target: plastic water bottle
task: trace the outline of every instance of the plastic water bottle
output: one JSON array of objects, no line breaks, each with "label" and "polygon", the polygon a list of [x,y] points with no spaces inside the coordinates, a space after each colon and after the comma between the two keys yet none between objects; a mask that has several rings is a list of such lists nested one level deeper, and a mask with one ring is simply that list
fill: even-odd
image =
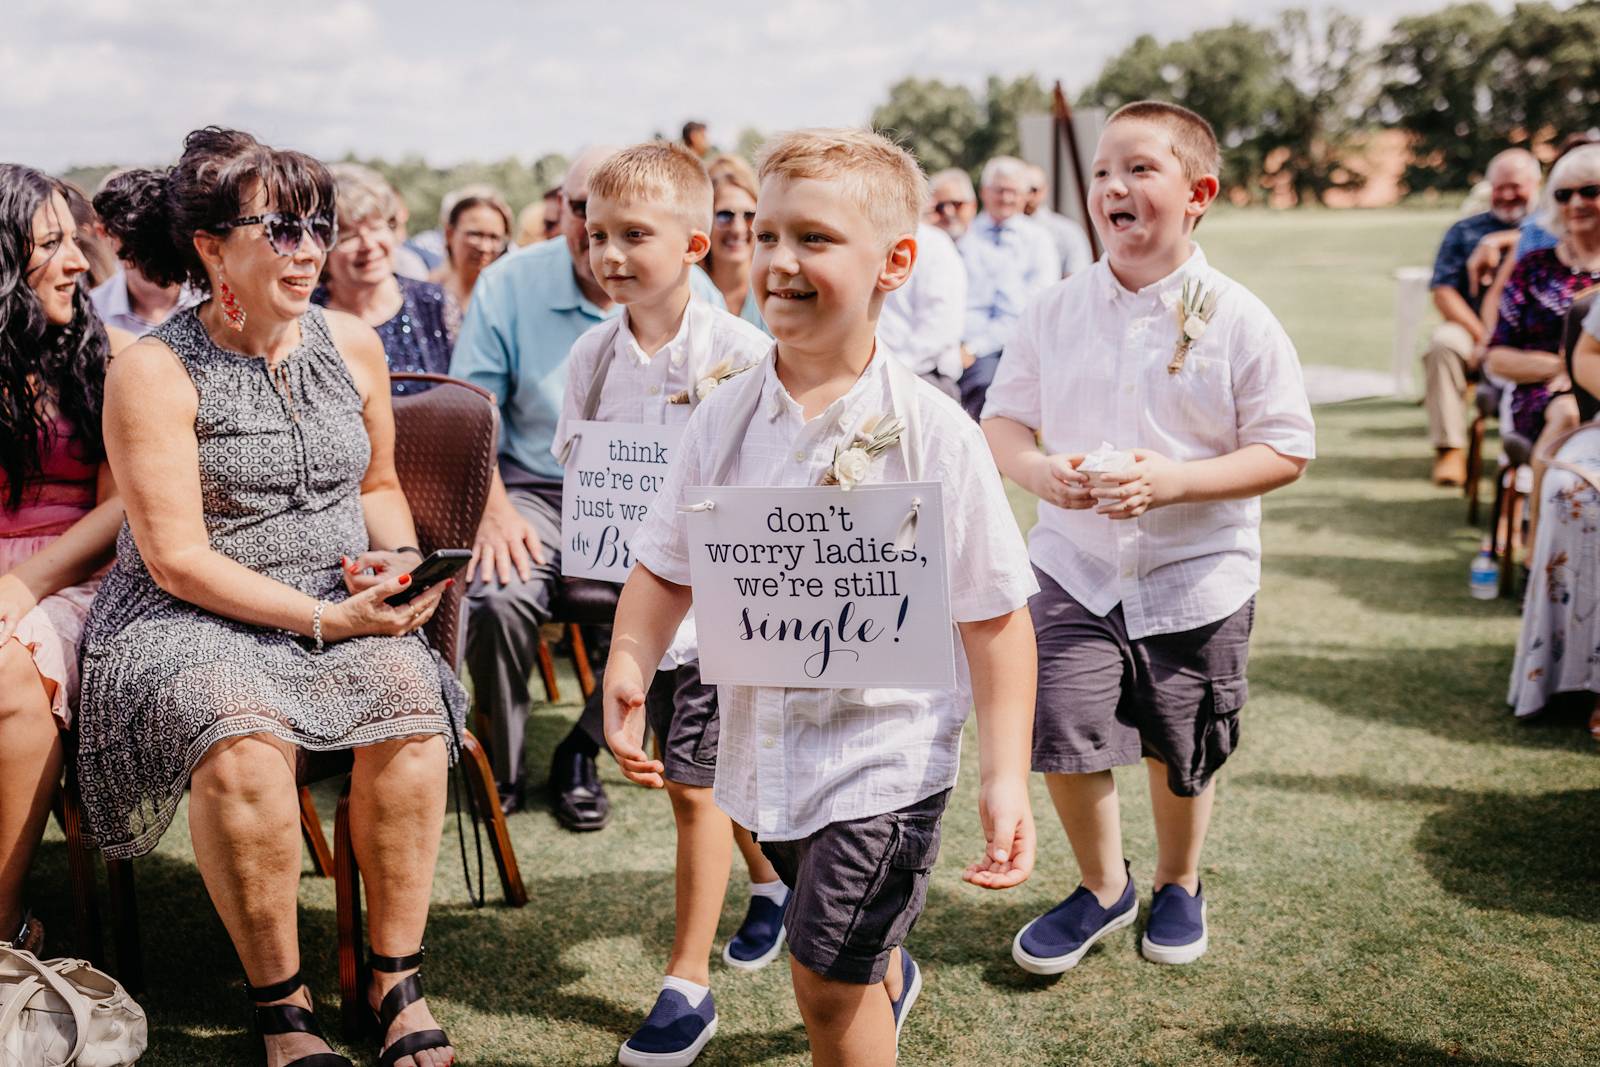
[{"label": "plastic water bottle", "polygon": [[1486,539],[1480,551],[1472,561],[1469,572],[1469,593],[1474,599],[1489,600],[1494,599],[1498,596],[1499,570],[1494,558],[1490,543]]}]

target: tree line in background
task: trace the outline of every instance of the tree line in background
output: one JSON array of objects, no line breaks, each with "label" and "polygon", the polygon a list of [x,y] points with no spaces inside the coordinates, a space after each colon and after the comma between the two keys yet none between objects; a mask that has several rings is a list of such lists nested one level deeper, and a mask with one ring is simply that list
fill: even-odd
[{"label": "tree line in background", "polygon": [[[1490,157],[1509,144],[1537,144],[1600,125],[1600,0],[1585,0],[1564,10],[1546,2],[1519,3],[1507,16],[1478,1],[1399,19],[1381,41],[1367,42],[1361,20],[1335,10],[1290,10],[1259,26],[1239,20],[1164,43],[1146,33],[1109,61],[1076,101],[1076,106],[1114,108],[1135,99],[1156,98],[1185,104],[1212,120],[1223,146],[1223,186],[1254,202],[1286,183],[1298,203],[1319,202],[1329,190],[1359,186],[1364,177],[1345,163],[1377,129],[1397,129],[1407,133],[1412,153],[1402,181],[1410,192],[1466,189],[1481,176]],[[1016,151],[1016,115],[1050,108],[1046,89],[1032,76],[1009,82],[991,78],[982,96],[960,85],[910,78],[897,83],[872,118],[873,126],[896,133],[931,170],[954,165],[974,173],[993,154]]]},{"label": "tree line in background", "polygon": [[[1345,164],[1377,130],[1397,129],[1407,133],[1412,153],[1402,180],[1409,191],[1463,190],[1480,178],[1490,157],[1509,144],[1537,144],[1600,125],[1600,0],[1585,0],[1564,9],[1543,1],[1520,3],[1506,16],[1481,1],[1454,4],[1428,14],[1400,18],[1381,41],[1367,42],[1360,19],[1337,11],[1288,10],[1262,26],[1236,21],[1165,43],[1143,34],[1107,62],[1076,104],[1110,109],[1135,99],[1158,98],[1185,104],[1212,120],[1223,148],[1222,184],[1240,199],[1259,202],[1272,189],[1286,184],[1299,204],[1319,202],[1330,190],[1360,186],[1364,176]],[[977,175],[985,159],[1019,152],[1018,116],[1051,109],[1050,93],[1035,75],[1008,80],[991,76],[980,93],[961,85],[911,77],[899,81],[871,115],[871,124],[904,142],[930,172],[954,165]],[[547,154],[530,165],[514,158],[440,168],[412,156],[398,161],[362,160],[385,175],[406,198],[415,232],[435,225],[441,200],[447,191],[481,181],[497,188],[516,211],[540,199],[565,171],[566,157]],[[64,175],[92,191],[108,167],[85,167]],[[752,157],[763,135],[749,128],[740,132],[733,150]]]}]

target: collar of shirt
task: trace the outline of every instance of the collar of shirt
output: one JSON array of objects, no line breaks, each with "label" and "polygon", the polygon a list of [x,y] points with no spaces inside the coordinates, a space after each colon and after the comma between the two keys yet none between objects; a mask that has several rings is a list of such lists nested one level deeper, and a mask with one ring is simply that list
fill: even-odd
[{"label": "collar of shirt", "polygon": [[102,319],[108,320],[132,315],[131,302],[127,287],[127,279],[125,271],[119,268],[115,274],[100,286],[95,289],[92,294],[96,299],[97,309]]},{"label": "collar of shirt", "polygon": [[806,429],[824,433],[834,427],[858,424],[862,415],[862,409],[875,402],[886,402],[886,390],[880,382],[885,370],[884,361],[889,357],[883,344],[878,342],[866,368],[847,391],[811,420],[805,419],[803,407],[790,394],[777,375],[776,345],[773,358],[766,361],[763,370],[764,377],[760,409],[770,422],[788,414]]},{"label": "collar of shirt", "polygon": [[1208,264],[1199,244],[1192,244],[1193,251],[1186,262],[1167,276],[1136,291],[1129,290],[1118,281],[1111,269],[1110,256],[1103,256],[1095,265],[1100,274],[1099,283],[1106,298],[1121,308],[1131,309],[1154,300],[1169,309],[1175,307],[1181,296],[1182,286],[1187,280],[1208,270]]},{"label": "collar of shirt", "polygon": [[[549,279],[548,308],[557,311],[579,310],[599,321],[617,312],[619,305],[613,304],[610,309],[603,310],[583,294],[577,279],[577,268],[569,253],[561,258],[566,269],[562,271],[553,271]],[[565,241],[561,240],[561,246],[565,249]]]},{"label": "collar of shirt", "polygon": [[631,329],[631,319],[625,310],[619,326],[617,341],[619,353],[627,355],[641,366],[649,365],[653,360],[663,357],[675,368],[681,366],[688,352],[688,342],[691,326],[691,318],[695,313],[695,301],[691,298],[681,318],[679,328],[675,336],[659,349],[653,356],[644,352]]}]

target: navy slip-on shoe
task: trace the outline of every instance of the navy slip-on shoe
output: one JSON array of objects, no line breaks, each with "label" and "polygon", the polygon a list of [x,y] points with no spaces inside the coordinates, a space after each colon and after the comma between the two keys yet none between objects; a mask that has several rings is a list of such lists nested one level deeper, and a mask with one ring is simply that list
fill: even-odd
[{"label": "navy slip-on shoe", "polygon": [[906,1016],[919,996],[922,988],[922,977],[920,968],[903,945],[900,947],[903,984],[901,996],[891,1004],[896,1025],[896,1037],[897,1043]]},{"label": "navy slip-on shoe", "polygon": [[1013,940],[1012,955],[1018,965],[1030,973],[1041,975],[1059,974],[1075,966],[1096,942],[1108,934],[1133,923],[1138,914],[1138,900],[1129,867],[1126,887],[1117,901],[1109,908],[1102,907],[1093,892],[1080,885],[1066,900],[1022,928]]},{"label": "navy slip-on shoe", "polygon": [[1153,962],[1167,964],[1187,964],[1204,955],[1208,948],[1208,934],[1203,886],[1198,884],[1196,894],[1190,895],[1181,885],[1169,884],[1155,891],[1152,900],[1148,924],[1141,943],[1143,957]]},{"label": "navy slip-on shoe", "polygon": [[663,989],[644,1024],[619,1048],[618,1063],[626,1067],[689,1067],[716,1031],[717,1019],[712,995],[708,992],[698,1007],[693,1007],[682,993],[674,989]]},{"label": "navy slip-on shoe", "polygon": [[789,896],[782,906],[767,897],[756,895],[751,898],[745,919],[724,948],[723,961],[731,967],[751,971],[760,969],[776,958],[781,951],[785,936],[784,921]]}]

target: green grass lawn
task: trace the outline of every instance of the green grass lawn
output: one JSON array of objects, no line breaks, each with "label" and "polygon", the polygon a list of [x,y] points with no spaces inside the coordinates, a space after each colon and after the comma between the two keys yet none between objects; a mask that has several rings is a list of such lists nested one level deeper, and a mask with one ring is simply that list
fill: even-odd
[{"label": "green grass lawn", "polygon": [[[1396,290],[1394,269],[1406,266],[1430,267],[1445,230],[1459,215],[1452,209],[1397,208],[1350,211],[1312,210],[1295,211],[1223,210],[1206,219],[1196,235],[1212,264],[1249,287],[1277,314],[1297,346],[1303,362],[1380,371],[1389,370]],[[1417,339],[1421,344],[1435,319],[1431,307]]]}]

